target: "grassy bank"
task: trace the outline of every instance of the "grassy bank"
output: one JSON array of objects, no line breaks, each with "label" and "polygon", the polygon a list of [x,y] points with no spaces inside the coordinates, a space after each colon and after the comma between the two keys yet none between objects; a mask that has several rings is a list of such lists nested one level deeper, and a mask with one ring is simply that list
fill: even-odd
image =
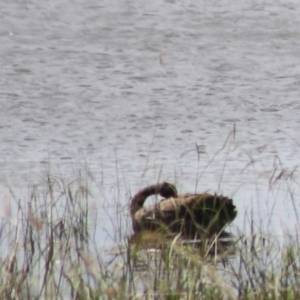
[{"label": "grassy bank", "polygon": [[[281,243],[269,233],[263,231],[250,216],[244,216],[251,225],[251,231],[246,234],[239,228],[234,236],[223,240],[214,238],[198,243],[184,243],[177,237],[171,240],[159,235],[143,235],[132,238],[128,214],[118,199],[113,203],[115,210],[107,219],[114,223],[112,227],[114,232],[108,234],[115,239],[115,246],[104,253],[106,240],[100,241],[94,236],[99,219],[90,217],[95,211],[87,177],[81,177],[68,181],[61,178],[48,176],[38,185],[31,187],[28,199],[21,200],[15,199],[16,209],[16,216],[8,209],[4,210],[0,230],[1,252],[0,256],[1,264],[0,299],[296,299],[300,298],[300,258],[299,235],[296,231],[291,237],[287,234]],[[104,215],[101,206],[98,210],[98,216]],[[127,226],[121,221],[127,217]]]}]

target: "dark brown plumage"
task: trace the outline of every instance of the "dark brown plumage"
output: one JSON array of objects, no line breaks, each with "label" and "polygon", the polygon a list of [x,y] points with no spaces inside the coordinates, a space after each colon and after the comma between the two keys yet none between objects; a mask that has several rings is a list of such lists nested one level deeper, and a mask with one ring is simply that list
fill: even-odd
[{"label": "dark brown plumage", "polygon": [[[130,207],[133,229],[135,233],[145,230],[152,231],[161,231],[173,233],[181,233],[182,237],[194,238],[204,234],[210,234],[218,233],[223,230],[226,225],[233,221],[237,214],[237,210],[232,200],[223,196],[207,194],[208,193],[198,194],[177,195],[177,191],[174,185],[165,182],[158,184],[152,185],[145,188],[140,191],[132,198]],[[165,198],[155,205],[147,207],[142,207],[148,196],[158,194]]]}]

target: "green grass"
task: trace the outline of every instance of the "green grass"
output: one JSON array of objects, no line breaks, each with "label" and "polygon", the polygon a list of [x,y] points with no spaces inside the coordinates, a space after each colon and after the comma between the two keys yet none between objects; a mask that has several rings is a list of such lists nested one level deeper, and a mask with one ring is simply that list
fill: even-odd
[{"label": "green grass", "polygon": [[[224,241],[214,238],[197,243],[184,243],[178,236],[172,239],[156,234],[142,234],[133,238],[128,207],[130,189],[122,192],[118,185],[114,191],[112,199],[94,199],[90,183],[93,179],[87,171],[69,180],[51,175],[46,176],[41,182],[30,187],[29,197],[24,200],[15,199],[15,210],[4,209],[0,225],[0,299],[167,299],[205,299],[209,300],[228,299],[254,300],[261,299],[300,299],[300,237],[298,231],[291,233],[283,232],[284,237],[279,240],[277,236],[264,227],[265,222],[253,218],[252,213],[239,209],[239,214],[243,214],[244,226],[240,228],[233,222],[234,236]],[[291,173],[278,168],[276,164],[270,173],[269,188],[271,193],[276,194],[276,184],[280,183],[283,175],[289,180],[296,182],[294,169]],[[296,217],[298,207],[294,197],[294,191],[288,188],[286,200],[293,203]],[[102,233],[109,238],[99,239],[100,230],[110,221],[109,232]]]},{"label": "green grass", "polygon": [[[0,299],[173,299],[300,299],[300,251],[298,235],[286,237],[284,245],[280,245],[276,239],[268,234],[253,231],[246,236],[241,233],[225,243],[217,239],[205,240],[201,244],[183,243],[178,237],[171,240],[159,235],[145,234],[130,242],[130,223],[125,230],[121,222],[116,222],[114,230],[122,232],[122,239],[118,233],[111,235],[116,238],[115,249],[103,254],[103,246],[96,242],[89,219],[92,199],[86,179],[77,179],[68,183],[59,178],[48,176],[41,184],[31,189],[31,198],[27,201],[17,201],[17,223],[13,224],[7,219],[3,218],[1,224],[1,244],[4,251],[0,254],[1,266]],[[114,203],[116,210],[120,208],[120,203]]]}]

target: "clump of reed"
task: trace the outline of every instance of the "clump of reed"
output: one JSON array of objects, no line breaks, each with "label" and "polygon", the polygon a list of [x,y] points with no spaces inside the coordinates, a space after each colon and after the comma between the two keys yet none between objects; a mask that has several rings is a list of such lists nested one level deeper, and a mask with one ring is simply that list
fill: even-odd
[{"label": "clump of reed", "polygon": [[[200,243],[183,241],[177,236],[170,239],[156,233],[145,233],[132,239],[130,229],[113,227],[124,233],[123,238],[116,241],[114,249],[107,253],[102,252],[103,246],[94,239],[90,218],[92,197],[86,180],[78,179],[68,183],[56,177],[48,176],[41,185],[32,187],[30,199],[17,201],[17,214],[15,224],[2,217],[0,239],[3,250],[0,255],[1,263],[0,299],[7,299],[184,299],[298,299],[300,295],[300,252],[299,235],[287,235],[283,243],[279,243],[276,237],[255,228],[259,228],[251,217],[245,216],[249,221],[251,230],[246,234],[237,229],[234,236],[224,239],[213,237]],[[114,206],[120,208],[120,203]]]},{"label": "clump of reed", "polygon": [[85,253],[89,237],[88,228],[89,208],[88,204],[89,194],[88,186],[80,179],[70,183],[65,183],[63,179],[48,175],[41,184],[31,187],[29,198],[15,201],[16,207],[11,209],[16,210],[16,216],[4,215],[0,227],[0,239],[2,251],[0,257],[2,267],[0,268],[1,276],[0,299],[38,299],[43,298],[48,299],[57,298],[64,290],[71,295],[76,293],[77,285],[80,281],[76,274],[87,263],[83,264],[84,261],[88,261]]},{"label": "clump of reed", "polygon": [[[155,233],[143,233],[133,238],[128,209],[124,203],[129,203],[129,191],[122,192],[117,186],[117,196],[113,197],[107,210],[108,200],[103,197],[102,202],[93,198],[88,175],[82,175],[70,180],[48,174],[41,183],[30,187],[29,197],[23,200],[15,199],[15,213],[5,209],[0,224],[0,243],[1,247],[0,260],[0,299],[168,299],[205,299],[209,300],[238,299],[244,300],[271,299],[280,299],[287,300],[300,298],[300,238],[298,229],[291,233],[283,230],[281,238],[267,228],[250,212],[239,210],[243,217],[245,223],[243,227],[234,223],[231,227],[233,234],[225,238],[216,236],[200,241],[182,241],[179,235],[171,238]],[[274,163],[273,168],[269,173],[268,188],[271,194],[277,194],[277,184],[281,190],[282,177],[288,182],[296,182],[296,169],[289,172],[283,168],[281,163]],[[108,234],[113,242],[106,246],[107,238],[98,239],[99,231],[98,224],[104,215],[112,223]],[[296,216],[298,206],[294,198],[294,190],[288,186],[285,201],[292,201]],[[250,157],[250,162],[245,169],[253,165],[255,160]],[[94,201],[98,204],[96,211]]]}]

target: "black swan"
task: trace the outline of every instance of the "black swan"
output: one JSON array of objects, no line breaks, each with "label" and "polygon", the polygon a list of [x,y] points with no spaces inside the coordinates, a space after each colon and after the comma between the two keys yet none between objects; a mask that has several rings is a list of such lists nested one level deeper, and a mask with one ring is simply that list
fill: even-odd
[{"label": "black swan", "polygon": [[[137,233],[143,231],[160,231],[178,234],[179,232],[183,237],[190,238],[194,238],[206,234],[210,235],[220,233],[224,228],[228,224],[234,220],[237,214],[237,210],[232,200],[226,197],[218,195],[213,195],[205,193],[201,194],[194,194],[178,195],[176,188],[173,184],[165,182],[149,186],[141,190],[132,198],[131,203],[130,210],[134,232]],[[143,207],[144,203],[149,196],[158,194],[164,198],[156,204],[148,207]]]}]

